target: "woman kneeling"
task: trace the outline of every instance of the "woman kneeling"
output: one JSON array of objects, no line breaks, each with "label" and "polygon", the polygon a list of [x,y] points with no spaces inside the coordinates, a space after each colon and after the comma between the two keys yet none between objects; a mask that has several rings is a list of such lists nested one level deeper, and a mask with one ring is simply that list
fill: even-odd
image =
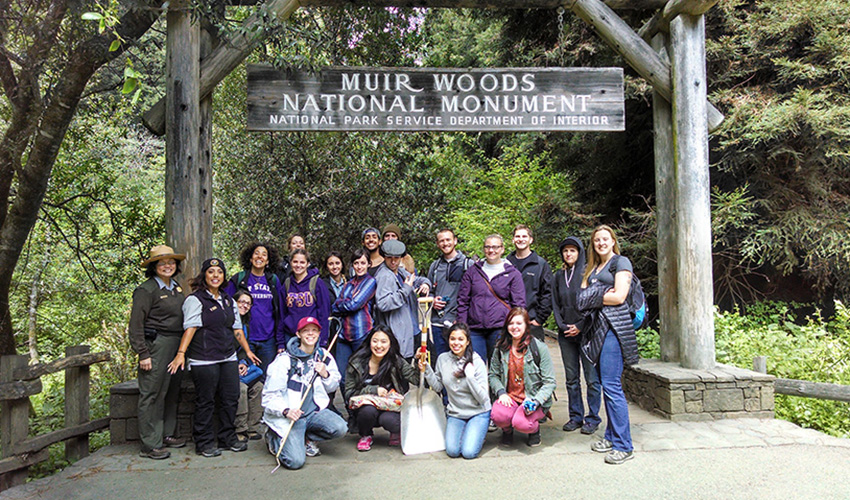
[{"label": "woman kneeling", "polygon": [[555,387],[554,371],[548,349],[545,344],[532,337],[529,329],[530,321],[527,311],[520,307],[513,307],[507,316],[504,329],[494,351],[489,367],[489,376],[490,386],[497,397],[492,409],[492,418],[495,425],[503,430],[501,445],[508,446],[513,443],[513,429],[528,434],[527,446],[538,446],[541,442],[539,428],[539,423],[552,405],[552,397]]},{"label": "woman kneeling", "polygon": [[[328,393],[337,389],[341,377],[332,354],[317,346],[321,333],[319,320],[309,316],[301,319],[297,326],[297,336],[288,342],[285,353],[278,356],[268,369],[268,375],[263,392],[264,421],[269,427],[266,438],[269,451],[279,457],[283,466],[289,469],[300,469],[304,464],[307,456],[317,456],[320,452],[315,442],[343,437],[347,431],[347,424],[339,415],[327,408],[329,400]],[[287,437],[281,451],[282,436]]]},{"label": "woman kneeling", "polygon": [[386,327],[376,326],[368,335],[359,349],[350,359],[345,378],[345,398],[353,412],[360,437],[357,446],[358,451],[370,451],[373,441],[373,428],[380,426],[389,431],[389,446],[400,446],[400,396],[409,390],[410,384],[419,385],[419,373],[401,357],[398,340]]},{"label": "woman kneeling", "polygon": [[446,436],[446,453],[453,458],[462,456],[467,459],[477,458],[482,448],[488,429],[491,411],[486,365],[479,355],[472,350],[469,328],[465,323],[456,323],[449,328],[448,343],[450,352],[443,353],[437,358],[436,369],[432,369],[430,365],[424,358],[420,358],[420,368],[425,370],[428,383],[435,391],[440,392],[445,388],[448,398]]}]

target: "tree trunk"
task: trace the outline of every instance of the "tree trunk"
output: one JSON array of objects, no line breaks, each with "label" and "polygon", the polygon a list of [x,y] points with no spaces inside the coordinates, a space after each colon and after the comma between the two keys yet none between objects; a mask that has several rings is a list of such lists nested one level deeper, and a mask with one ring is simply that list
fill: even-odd
[{"label": "tree trunk", "polygon": [[[128,45],[137,41],[152,25],[159,16],[158,2],[147,1],[122,17],[116,30],[125,42],[119,50],[112,52],[107,51],[115,36],[107,31],[77,43],[63,61],[58,82],[48,95],[42,96],[37,88],[25,97],[40,105],[41,114],[30,111],[22,114],[20,105],[15,107],[14,117],[4,134],[2,152],[0,156],[0,203],[2,207],[0,223],[0,354],[15,354],[16,346],[10,313],[10,293],[13,274],[25,243],[36,221],[60,147],[88,82],[97,70],[110,61],[120,56]],[[6,56],[0,58],[0,75],[5,93],[14,104],[20,93],[32,87],[31,82],[38,82],[39,73],[27,75],[33,78],[16,78]],[[50,47],[30,67],[41,73],[45,65],[56,62],[48,58],[49,49],[55,46],[55,40],[50,40]],[[62,30],[69,36],[73,36],[74,30]],[[7,145],[18,146],[5,149]]]}]

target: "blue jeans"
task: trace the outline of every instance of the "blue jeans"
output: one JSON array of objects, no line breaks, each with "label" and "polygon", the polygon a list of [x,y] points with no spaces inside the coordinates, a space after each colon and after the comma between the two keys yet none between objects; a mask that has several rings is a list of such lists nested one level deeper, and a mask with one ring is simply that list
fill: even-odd
[{"label": "blue jeans", "polygon": [[464,420],[464,419],[448,416],[446,428],[446,452],[449,457],[456,458],[462,455],[466,459],[472,459],[477,458],[481,450],[487,434],[490,418],[490,410],[484,412]]},{"label": "blue jeans", "polygon": [[351,342],[347,341],[341,335],[337,341],[335,348],[335,358],[341,377],[339,385],[341,393],[344,388],[345,384],[345,374],[349,360],[353,353],[358,350],[365,339],[365,337]]},{"label": "blue jeans", "polygon": [[609,330],[606,335],[597,368],[602,387],[605,406],[608,421],[605,432],[604,438],[612,442],[614,450],[628,452],[633,450],[630,427],[628,406],[621,383],[623,368],[623,359],[619,341],[613,331]]},{"label": "blue jeans", "polygon": [[[566,388],[568,396],[569,412],[569,420],[580,424],[584,423],[597,426],[601,421],[599,414],[601,403],[601,387],[596,369],[581,351],[579,342],[569,340],[560,334],[558,338],[561,354],[566,376]],[[588,412],[585,417],[579,369],[583,370],[587,387]]]},{"label": "blue jeans", "polygon": [[443,335],[444,333],[448,334],[448,327],[433,326],[431,327],[433,340],[432,361],[432,365],[435,363],[440,354],[450,351],[446,340]]},{"label": "blue jeans", "polygon": [[264,341],[248,341],[249,346],[252,351],[261,361],[260,367],[263,371],[263,381],[264,381],[269,366],[274,360],[277,354],[277,349],[275,337],[272,337]]},{"label": "blue jeans", "polygon": [[[328,408],[302,416],[294,423],[285,443],[279,458],[283,466],[288,469],[300,469],[306,461],[306,439],[314,441],[323,441],[340,438],[346,435],[348,430],[348,424],[339,416]],[[270,429],[271,435],[270,440],[274,450],[279,450],[281,437]]]},{"label": "blue jeans", "polygon": [[493,329],[472,329],[470,333],[471,341],[473,349],[485,362],[488,365],[497,341],[501,334],[502,328],[497,328]]}]

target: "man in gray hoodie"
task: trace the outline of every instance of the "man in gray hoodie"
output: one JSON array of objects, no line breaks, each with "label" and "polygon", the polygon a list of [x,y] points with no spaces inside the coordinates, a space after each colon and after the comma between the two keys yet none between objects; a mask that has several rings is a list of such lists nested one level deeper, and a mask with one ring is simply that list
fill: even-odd
[{"label": "man in gray hoodie", "polygon": [[432,284],[432,293],[434,297],[434,301],[431,324],[434,348],[433,358],[436,359],[441,354],[449,350],[443,335],[443,329],[449,327],[455,322],[457,314],[457,294],[464,273],[474,261],[455,248],[459,241],[451,229],[440,229],[436,235],[436,243],[442,255],[432,262],[427,273],[427,277]]}]

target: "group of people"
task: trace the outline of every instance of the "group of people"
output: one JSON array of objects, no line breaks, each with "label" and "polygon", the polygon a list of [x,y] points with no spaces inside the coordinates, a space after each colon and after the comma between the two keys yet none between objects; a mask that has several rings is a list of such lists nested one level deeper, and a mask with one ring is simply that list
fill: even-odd
[{"label": "group of people", "polygon": [[[570,235],[560,243],[561,266],[553,273],[545,260],[531,249],[534,234],[526,225],[517,225],[512,236],[514,251],[504,259],[505,243],[499,233],[485,237],[481,261],[463,255],[453,230],[443,228],[435,236],[441,255],[421,274],[403,242],[401,228],[390,223],[383,231],[369,227],[362,232],[362,245],[348,256],[348,273],[341,253],[331,251],[322,265],[327,274],[321,278],[300,234],[289,238],[287,254],[282,259],[272,245],[255,241],[240,252],[241,269],[227,280],[224,262],[215,258],[204,261],[200,274],[191,281],[192,293],[185,299],[175,277],[185,256],[166,246],[155,246],[142,264],[148,279],[134,291],[129,333],[132,346],[139,356],[139,427],[142,455],[156,460],[169,457],[168,447],[184,447],[186,440],[176,436],[176,409],[181,373],[188,368],[196,388],[193,440],[198,454],[209,457],[246,450],[248,440],[265,438],[269,450],[287,468],[296,469],[321,452],[317,443],[357,432],[357,450],[365,452],[373,446],[376,427],[388,431],[390,447],[401,442],[400,404],[411,385],[419,385],[421,369],[430,388],[443,394],[447,414],[446,453],[452,457],[476,458],[489,431],[501,429],[501,446],[511,446],[516,431],[526,434],[529,447],[541,444],[540,422],[549,417],[556,384],[552,362],[543,338],[543,326],[554,311],[569,400],[569,417],[562,430],[594,434],[601,422],[599,411],[603,399],[608,419],[604,436],[590,446],[611,464],[620,464],[633,457],[627,402],[620,382],[624,365],[637,363],[637,345],[626,302],[633,270],[629,259],[622,257],[612,228],[599,225],[590,236],[591,252],[587,254],[580,238]],[[433,296],[431,324],[433,363],[414,351],[419,342],[418,297]],[[583,404],[580,371],[586,378],[587,409]],[[333,402],[340,393],[342,410]]]}]

